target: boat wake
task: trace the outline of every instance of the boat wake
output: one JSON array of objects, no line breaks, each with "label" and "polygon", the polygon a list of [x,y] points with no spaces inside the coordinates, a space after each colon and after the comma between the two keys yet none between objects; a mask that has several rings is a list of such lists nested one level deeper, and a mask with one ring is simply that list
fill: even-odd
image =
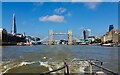
[{"label": "boat wake", "polygon": [[[50,71],[52,71],[61,67],[64,66],[64,62],[60,61],[24,61],[20,62],[12,61],[6,61],[8,62],[3,62],[2,65],[2,73],[0,74],[9,73],[42,73]],[[67,62],[69,67],[71,67],[69,69],[70,73],[85,73],[88,69],[89,63],[86,61],[76,61],[73,59],[71,60],[66,60],[66,62]],[[59,71],[53,72],[54,73],[64,73],[64,69]]]}]

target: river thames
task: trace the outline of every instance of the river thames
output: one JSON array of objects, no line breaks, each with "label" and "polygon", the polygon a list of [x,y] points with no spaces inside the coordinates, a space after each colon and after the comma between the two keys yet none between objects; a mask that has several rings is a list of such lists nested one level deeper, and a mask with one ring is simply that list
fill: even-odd
[{"label": "river thames", "polygon": [[[2,66],[3,66],[2,70],[3,72],[20,73],[28,72],[31,73],[31,72],[33,73],[37,72],[37,74],[40,70],[37,62],[44,61],[63,61],[65,59],[72,59],[76,58],[85,59],[98,59],[104,62],[104,67],[109,69],[115,72],[118,72],[118,47],[109,47],[97,46],[81,45],[69,45],[71,46],[65,45],[36,45],[34,46],[3,46],[2,49],[2,59],[3,61]],[[23,66],[23,65],[24,64],[32,64],[28,66]],[[22,66],[20,67],[17,65],[22,65]],[[35,63],[36,61],[36,65]]]}]

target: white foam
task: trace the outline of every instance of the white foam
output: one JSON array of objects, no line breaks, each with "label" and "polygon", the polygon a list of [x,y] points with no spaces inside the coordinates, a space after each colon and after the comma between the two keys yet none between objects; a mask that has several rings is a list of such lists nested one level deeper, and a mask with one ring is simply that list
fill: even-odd
[{"label": "white foam", "polygon": [[51,72],[53,70],[50,66],[49,69]]},{"label": "white foam", "polygon": [[23,62],[18,65],[21,66],[29,64],[34,64],[36,62]]},{"label": "white foam", "polygon": [[85,67],[80,67],[80,73],[85,73],[85,70],[84,72]]},{"label": "white foam", "polygon": [[40,65],[42,66],[49,67],[48,62],[43,62],[39,61]]},{"label": "white foam", "polygon": [[9,67],[9,65],[3,66],[3,67],[5,71],[1,72],[0,75],[1,75],[5,73],[11,69],[16,68],[14,67],[19,67],[24,65],[36,63],[34,62],[26,62],[25,61],[21,62],[21,63],[17,65],[13,64],[14,65]]},{"label": "white foam", "polygon": [[49,64],[47,63],[49,62],[43,62],[39,61],[40,65],[46,67],[48,67],[49,71],[52,71],[53,70]]}]

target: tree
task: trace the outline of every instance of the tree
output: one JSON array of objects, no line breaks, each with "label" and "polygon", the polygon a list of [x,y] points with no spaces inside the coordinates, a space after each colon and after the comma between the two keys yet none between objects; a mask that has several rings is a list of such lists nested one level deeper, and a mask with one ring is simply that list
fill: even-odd
[{"label": "tree", "polygon": [[101,39],[100,38],[96,38],[93,42],[94,43],[101,43]]},{"label": "tree", "polygon": [[113,43],[113,41],[112,40],[108,40],[104,43]]}]

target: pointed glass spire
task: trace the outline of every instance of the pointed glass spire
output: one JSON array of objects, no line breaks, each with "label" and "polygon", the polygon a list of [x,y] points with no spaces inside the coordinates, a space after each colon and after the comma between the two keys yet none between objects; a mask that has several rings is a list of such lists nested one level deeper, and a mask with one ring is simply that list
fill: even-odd
[{"label": "pointed glass spire", "polygon": [[15,14],[13,14],[13,18],[12,27],[11,33],[14,34],[16,34],[17,33],[16,24]]}]

